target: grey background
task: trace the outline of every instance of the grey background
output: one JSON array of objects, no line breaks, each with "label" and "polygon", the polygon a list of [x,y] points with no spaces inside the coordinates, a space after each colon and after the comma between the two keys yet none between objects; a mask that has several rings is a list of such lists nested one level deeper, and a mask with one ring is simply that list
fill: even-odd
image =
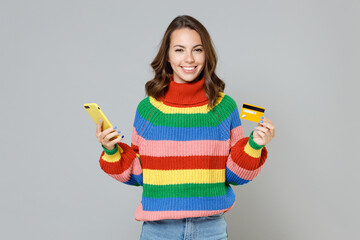
[{"label": "grey background", "polygon": [[[153,77],[150,64],[156,53],[163,33],[172,19],[181,14],[192,15],[203,23],[212,36],[219,58],[217,73],[227,84],[225,92],[234,98],[240,107],[245,102],[265,107],[267,117],[274,121],[278,134],[268,146],[269,156],[263,171],[253,182],[245,186],[234,187],[237,197],[236,205],[226,216],[230,239],[355,239],[360,237],[355,227],[359,226],[359,204],[360,200],[358,170],[360,166],[357,148],[359,144],[359,104],[358,88],[360,60],[360,1],[323,0],[319,1],[220,1],[66,1],[20,1],[0,0],[0,48],[1,110],[0,213],[0,239],[139,239],[141,223],[134,220],[135,210],[141,199],[141,189],[118,183],[102,172],[98,164],[101,148],[95,137],[95,125],[82,106],[86,102],[97,102],[113,124],[118,126],[125,136],[124,142],[129,143],[137,103],[145,97],[144,84]],[[245,135],[249,134],[255,124],[243,121]]]}]

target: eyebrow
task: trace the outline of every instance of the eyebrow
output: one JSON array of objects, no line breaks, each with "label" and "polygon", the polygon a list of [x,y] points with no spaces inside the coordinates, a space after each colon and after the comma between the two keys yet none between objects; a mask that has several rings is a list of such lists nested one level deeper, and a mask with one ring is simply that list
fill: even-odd
[{"label": "eyebrow", "polygon": [[[175,45],[172,47],[177,47],[186,48],[184,46],[180,45]],[[195,48],[199,46],[203,46],[202,47],[204,46],[202,44],[198,44],[193,47],[194,48]]]}]

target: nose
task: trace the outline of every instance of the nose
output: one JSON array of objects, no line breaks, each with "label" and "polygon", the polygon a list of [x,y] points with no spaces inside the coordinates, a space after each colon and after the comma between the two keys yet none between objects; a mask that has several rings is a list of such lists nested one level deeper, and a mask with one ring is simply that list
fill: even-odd
[{"label": "nose", "polygon": [[191,51],[187,53],[185,57],[185,61],[186,63],[190,63],[194,62],[194,60],[192,52]]}]

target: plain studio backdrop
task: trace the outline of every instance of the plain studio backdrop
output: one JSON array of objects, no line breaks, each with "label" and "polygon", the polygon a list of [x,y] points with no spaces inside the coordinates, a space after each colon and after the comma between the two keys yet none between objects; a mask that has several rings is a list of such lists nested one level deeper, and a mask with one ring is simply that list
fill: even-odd
[{"label": "plain studio backdrop", "polygon": [[[150,65],[158,49],[160,41],[168,25],[176,16],[186,14],[197,18],[210,32],[219,57],[217,73],[226,83],[225,92],[237,102],[239,109],[245,102],[266,108],[266,115],[276,126],[276,136],[268,146],[269,156],[262,172],[254,181],[246,185],[233,187],[237,197],[235,207],[225,214],[230,239],[272,239],[276,240],[329,239],[359,239],[359,204],[360,200],[358,171],[360,166],[357,149],[359,145],[359,122],[360,38],[360,2],[333,0],[279,1],[162,1],[63,1],[20,1],[0,0],[1,153],[0,178],[1,193],[0,203],[0,239],[11,239],[139,239],[141,223],[134,220],[134,213],[141,200],[141,188],[129,186],[118,182],[102,172],[98,163],[102,149],[95,136],[95,125],[83,107],[84,103],[97,102],[113,124],[118,126],[125,138],[123,142],[130,144],[136,105],[145,97],[144,84],[154,76]],[[249,135],[256,123],[243,121],[245,137]]]}]

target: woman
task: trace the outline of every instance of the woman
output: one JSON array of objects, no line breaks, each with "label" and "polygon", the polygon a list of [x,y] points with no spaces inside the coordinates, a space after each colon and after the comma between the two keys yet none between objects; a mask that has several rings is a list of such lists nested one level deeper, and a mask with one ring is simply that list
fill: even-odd
[{"label": "woman", "polygon": [[154,78],[146,83],[145,89],[148,96],[140,102],[137,108],[134,124],[131,146],[121,142],[121,138],[112,139],[118,134],[116,127],[102,131],[102,122],[98,123],[96,135],[104,150],[100,158],[101,168],[112,177],[126,184],[143,187],[142,200],[135,213],[136,220],[144,221],[140,239],[227,239],[227,232],[224,214],[232,208],[235,201],[235,195],[230,185],[241,185],[247,183],[256,177],[262,168],[267,156],[265,145],[269,143],[275,135],[275,127],[268,118],[263,119],[249,137],[244,137],[238,109],[234,100],[224,93],[225,84],[215,73],[217,58],[209,34],[203,25],[191,16],[177,16],[170,24],[165,33],[158,53],[151,65],[155,74]]}]

